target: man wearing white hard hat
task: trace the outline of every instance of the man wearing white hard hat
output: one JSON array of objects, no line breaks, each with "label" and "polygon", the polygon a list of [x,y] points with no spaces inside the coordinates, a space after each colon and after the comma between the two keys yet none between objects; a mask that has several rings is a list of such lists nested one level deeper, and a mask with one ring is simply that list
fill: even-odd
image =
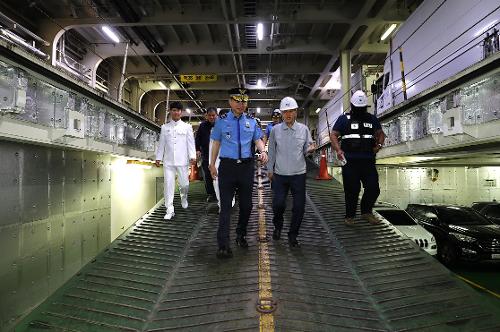
[{"label": "man wearing white hard hat", "polygon": [[263,141],[265,145],[269,139],[272,128],[281,122],[281,113],[280,109],[275,109],[272,113],[272,123],[269,123],[266,127],[265,135],[263,137]]},{"label": "man wearing white hard hat", "polygon": [[332,129],[331,138],[332,146],[340,160],[347,161],[342,168],[342,173],[346,208],[345,223],[349,225],[354,224],[360,189],[362,183],[364,190],[361,202],[361,217],[371,224],[376,224],[380,221],[373,215],[372,208],[380,193],[378,174],[375,164],[376,155],[384,143],[385,135],[377,118],[373,115],[367,112],[367,95],[359,89],[351,96],[351,109],[350,113],[342,115],[338,118]]},{"label": "man wearing white hard hat", "polygon": [[273,199],[273,222],[274,226],[273,237],[274,241],[280,239],[284,219],[283,216],[286,206],[286,198],[290,190],[293,198],[292,216],[288,236],[288,242],[291,247],[296,247],[300,245],[297,239],[305,208],[306,166],[305,156],[314,151],[315,146],[310,133],[308,127],[296,121],[298,105],[294,98],[286,97],[281,100],[280,107],[282,114],[283,122],[274,126],[270,134],[268,150],[269,157],[268,166],[268,177],[272,181]]}]

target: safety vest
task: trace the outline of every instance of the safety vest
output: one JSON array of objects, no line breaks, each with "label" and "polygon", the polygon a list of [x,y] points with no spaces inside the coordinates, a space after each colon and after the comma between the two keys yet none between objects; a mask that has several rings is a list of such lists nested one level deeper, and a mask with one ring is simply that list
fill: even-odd
[{"label": "safety vest", "polygon": [[347,129],[346,130],[341,137],[341,149],[345,152],[373,152],[373,148],[375,144],[374,135],[374,125],[372,117],[369,113],[365,113],[361,119],[352,119],[351,114],[346,114],[348,121]]}]

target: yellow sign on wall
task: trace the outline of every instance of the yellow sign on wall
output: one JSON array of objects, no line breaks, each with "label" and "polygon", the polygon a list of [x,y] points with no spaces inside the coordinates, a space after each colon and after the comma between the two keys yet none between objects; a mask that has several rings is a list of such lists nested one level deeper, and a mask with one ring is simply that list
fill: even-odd
[{"label": "yellow sign on wall", "polygon": [[217,80],[217,75],[215,74],[183,74],[185,75],[180,75],[180,78],[181,82],[189,83],[196,82],[216,82]]}]

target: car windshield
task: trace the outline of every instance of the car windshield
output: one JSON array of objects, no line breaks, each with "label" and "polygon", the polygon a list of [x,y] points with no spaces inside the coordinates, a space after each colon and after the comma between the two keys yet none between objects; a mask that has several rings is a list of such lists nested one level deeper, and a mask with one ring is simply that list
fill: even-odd
[{"label": "car windshield", "polygon": [[461,207],[441,207],[437,209],[439,217],[439,219],[447,224],[456,225],[485,225],[492,223],[475,211],[473,209]]},{"label": "car windshield", "polygon": [[376,211],[392,224],[396,226],[407,226],[416,225],[416,222],[403,210],[378,210]]},{"label": "car windshield", "polygon": [[485,213],[483,213],[489,217],[498,218],[500,218],[500,205],[492,205],[485,208]]}]

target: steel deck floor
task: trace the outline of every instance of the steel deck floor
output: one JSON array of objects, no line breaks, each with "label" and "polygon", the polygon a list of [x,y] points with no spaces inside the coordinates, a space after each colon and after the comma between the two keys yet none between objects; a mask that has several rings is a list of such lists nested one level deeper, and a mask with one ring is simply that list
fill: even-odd
[{"label": "steel deck floor", "polygon": [[[264,206],[258,207],[257,187],[255,183],[254,207],[248,229],[249,249],[233,248],[234,258],[221,261],[215,257],[218,216],[214,205],[207,210],[203,186],[200,182],[191,185],[189,210],[182,210],[176,197],[176,217],[168,223],[162,219],[166,209],[161,206],[147,214],[67,283],[23,320],[17,327],[17,331],[249,331],[266,330],[293,331],[500,331],[500,311],[480,302],[480,296],[408,239],[402,237],[394,227],[384,223],[374,226],[358,219],[352,227],[343,224],[343,191],[337,181],[314,181],[311,176],[308,180],[308,199],[300,236],[301,248],[290,248],[285,239],[290,216],[290,200],[285,217],[284,240],[267,242],[272,297],[276,302],[272,325],[265,327],[260,321],[261,313],[256,310],[261,277],[259,259],[259,209],[265,209],[266,231],[270,240],[273,227],[270,189],[264,178],[263,192]],[[235,206],[232,219],[232,239],[238,214]]]}]

